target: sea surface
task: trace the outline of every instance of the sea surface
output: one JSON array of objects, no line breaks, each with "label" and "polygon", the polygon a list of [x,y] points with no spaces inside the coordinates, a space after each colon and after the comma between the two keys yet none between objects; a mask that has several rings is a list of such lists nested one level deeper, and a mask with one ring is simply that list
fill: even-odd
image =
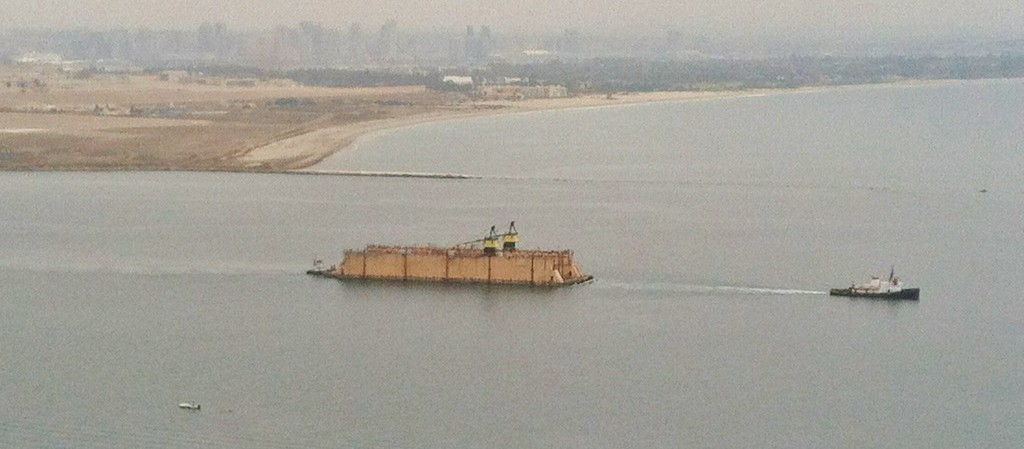
[{"label": "sea surface", "polygon": [[[197,173],[0,173],[0,448],[623,448],[965,448],[1024,447],[1024,81],[981,82],[850,88],[822,92],[544,112],[425,124],[372,135],[320,164],[319,169],[457,173],[482,176],[471,180]],[[478,238],[493,225],[503,228],[514,219],[526,248],[571,248],[594,283],[562,289],[348,283],[305,276],[314,258],[337,262],[343,250],[371,243],[453,243]],[[825,291],[888,273],[892,265],[906,283],[923,289],[918,303],[830,298]],[[199,412],[177,409],[186,400],[203,405]]]}]

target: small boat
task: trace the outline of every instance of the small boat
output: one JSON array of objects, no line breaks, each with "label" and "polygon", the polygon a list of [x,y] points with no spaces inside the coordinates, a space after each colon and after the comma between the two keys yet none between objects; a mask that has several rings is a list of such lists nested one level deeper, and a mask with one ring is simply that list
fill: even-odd
[{"label": "small boat", "polygon": [[322,259],[314,257],[313,262],[313,268],[306,271],[306,274],[310,275],[327,277],[332,272],[336,270],[336,267],[332,265],[330,268],[326,268]]},{"label": "small boat", "polygon": [[179,403],[178,406],[179,408],[189,410],[197,410],[195,411],[201,410],[201,405],[197,403],[185,402],[187,403]]},{"label": "small boat", "polygon": [[862,284],[855,284],[848,288],[842,289],[830,289],[830,295],[835,296],[887,299],[902,300],[919,300],[920,288],[905,288],[899,278],[895,276],[893,268],[890,273],[889,278],[884,280],[874,275],[869,282]]}]

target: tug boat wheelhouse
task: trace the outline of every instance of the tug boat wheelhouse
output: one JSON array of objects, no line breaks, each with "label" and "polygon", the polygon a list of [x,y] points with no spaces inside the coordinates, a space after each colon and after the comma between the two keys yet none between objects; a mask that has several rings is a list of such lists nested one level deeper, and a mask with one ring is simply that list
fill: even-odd
[{"label": "tug boat wheelhouse", "polygon": [[902,300],[918,300],[920,289],[916,288],[905,288],[903,283],[894,274],[894,270],[891,270],[889,278],[884,280],[874,275],[869,282],[861,284],[855,284],[848,288],[842,289],[830,289],[830,296],[857,297]]}]

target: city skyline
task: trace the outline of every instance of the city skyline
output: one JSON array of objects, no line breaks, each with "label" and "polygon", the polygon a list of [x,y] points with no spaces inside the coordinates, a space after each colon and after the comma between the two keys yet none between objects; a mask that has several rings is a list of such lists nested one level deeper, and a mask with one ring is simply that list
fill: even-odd
[{"label": "city skyline", "polygon": [[842,1],[786,0],[770,4],[753,0],[717,2],[655,0],[627,3],[608,0],[583,0],[536,1],[452,0],[441,2],[402,2],[387,0],[372,3],[351,1],[323,2],[304,0],[285,2],[278,0],[219,1],[209,0],[83,0],[71,3],[53,0],[0,0],[0,7],[6,12],[0,19],[0,31],[19,29],[104,29],[123,28],[190,29],[204,22],[222,22],[233,29],[256,29],[295,25],[309,20],[336,27],[352,23],[381,24],[394,20],[404,29],[416,31],[456,31],[469,24],[490,24],[496,32],[517,33],[541,32],[569,28],[592,32],[622,33],[631,30],[674,29],[693,34],[707,33],[740,39],[773,36],[794,39],[854,40],[962,36],[970,37],[1023,38],[1024,32],[1018,24],[1024,23],[1024,5],[1011,0],[982,0],[968,3],[939,0],[909,0],[893,3],[868,0]]}]

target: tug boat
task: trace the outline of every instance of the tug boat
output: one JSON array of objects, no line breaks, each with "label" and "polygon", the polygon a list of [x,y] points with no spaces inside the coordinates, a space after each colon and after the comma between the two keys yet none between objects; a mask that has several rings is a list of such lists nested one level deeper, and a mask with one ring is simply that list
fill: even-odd
[{"label": "tug boat", "polygon": [[884,280],[874,275],[869,282],[861,284],[855,284],[848,288],[842,289],[830,289],[830,296],[837,296],[901,300],[919,300],[920,288],[905,288],[899,278],[895,276],[893,268],[890,273],[889,278]]}]

